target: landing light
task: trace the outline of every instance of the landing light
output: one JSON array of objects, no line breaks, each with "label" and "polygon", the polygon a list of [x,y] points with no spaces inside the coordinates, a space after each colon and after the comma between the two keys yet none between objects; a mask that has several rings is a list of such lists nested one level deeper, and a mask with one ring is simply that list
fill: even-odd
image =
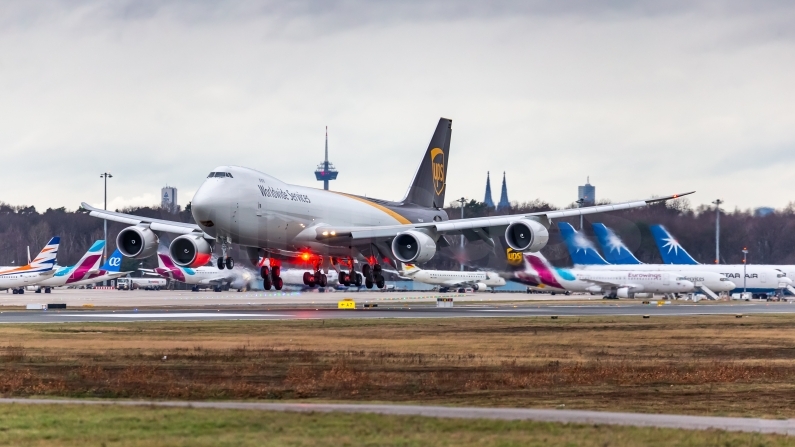
[{"label": "landing light", "polygon": [[329,235],[328,231],[324,231],[322,234],[323,236],[327,236]]}]

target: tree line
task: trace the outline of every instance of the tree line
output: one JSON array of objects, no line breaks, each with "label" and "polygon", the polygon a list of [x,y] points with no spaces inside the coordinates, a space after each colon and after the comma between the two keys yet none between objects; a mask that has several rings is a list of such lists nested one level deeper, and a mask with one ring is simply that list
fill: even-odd
[{"label": "tree line", "polygon": [[[585,216],[582,231],[595,242],[590,224],[600,222],[613,229],[642,262],[651,263],[662,262],[649,228],[655,224],[663,224],[699,263],[715,263],[715,208],[706,206],[692,207],[686,198],[642,208]],[[32,206],[13,206],[0,201],[0,265],[19,265],[27,262],[27,246],[34,257],[53,235],[62,237],[57,261],[61,266],[76,263],[94,241],[103,238],[103,220],[92,217],[82,210],[69,211],[62,207],[41,212]],[[744,210],[721,211],[720,263],[742,263],[742,248],[749,249],[749,264],[795,264],[795,206],[791,204],[785,208],[763,216]],[[499,269],[504,267],[504,247],[498,234],[494,248],[481,241],[466,241],[462,250],[459,236],[446,236],[450,246],[441,249],[440,254],[423,267],[439,269],[458,269],[461,262],[473,268],[484,267]],[[539,212],[557,209],[551,204],[539,199],[530,202],[516,203],[509,209],[497,211],[473,200],[465,204],[463,211],[466,218]],[[126,208],[118,211],[154,218],[184,222],[193,222],[189,207],[177,213],[157,207]],[[550,242],[543,252],[555,265],[567,265],[571,262],[554,223],[550,229]],[[115,237],[126,224],[108,221],[108,254],[115,250]],[[146,260],[126,260],[122,268],[154,267],[157,260],[153,257]],[[461,207],[455,203],[445,209],[450,219],[460,219]],[[241,262],[247,263],[245,254],[233,246],[231,255]],[[580,218],[561,219],[579,228]],[[161,234],[161,244],[168,245],[171,235]]]}]

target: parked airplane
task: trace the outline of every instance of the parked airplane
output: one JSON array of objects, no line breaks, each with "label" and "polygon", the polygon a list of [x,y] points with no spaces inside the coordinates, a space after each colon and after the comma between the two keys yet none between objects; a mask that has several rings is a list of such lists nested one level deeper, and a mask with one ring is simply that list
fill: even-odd
[{"label": "parked airplane", "polygon": [[634,298],[636,293],[648,293],[671,294],[694,292],[698,290],[696,284],[675,272],[655,271],[603,270],[571,269],[553,267],[541,253],[524,253],[528,273],[534,273],[542,284],[573,292],[580,292],[601,293],[610,298]]},{"label": "parked airplane", "polygon": [[[782,266],[755,264],[744,265],[740,264],[729,265],[725,264],[699,264],[662,225],[652,225],[650,228],[662,258],[665,264],[698,266],[726,272],[726,276],[733,280],[738,285],[737,293],[743,291],[743,272],[745,268],[746,288],[755,298],[766,298],[769,294],[773,294],[784,288],[795,295],[795,291],[793,287],[792,280],[782,268],[792,271],[794,266]],[[779,283],[776,288],[771,288],[770,284],[776,281],[777,277]]]},{"label": "parked airplane", "polygon": [[491,288],[504,286],[507,282],[501,276],[494,272],[472,271],[452,271],[424,270],[411,264],[403,264],[402,276],[409,279],[426,284],[447,288],[472,287],[473,290],[483,292]]},{"label": "parked airplane", "polygon": [[121,271],[121,267],[123,259],[121,252],[116,248],[112,254],[100,268],[99,270],[91,273],[83,280],[75,282],[71,285],[77,286],[94,284],[111,280],[130,274],[132,271]]},{"label": "parked airplane", "polygon": [[[706,295],[714,299],[714,292],[722,291],[714,288],[713,281],[708,281],[707,273],[718,273],[735,285],[728,293],[737,293],[742,292],[742,266],[722,265],[681,265],[659,264],[643,264],[632,256],[637,263],[627,264],[610,264],[600,255],[593,244],[582,234],[576,231],[570,224],[559,221],[558,225],[572,260],[578,267],[586,269],[599,269],[645,271],[659,271],[678,272],[680,276],[704,278],[704,284],[713,294],[703,290]],[[791,284],[791,281],[780,272],[774,269],[748,265],[748,291],[755,293],[775,293]],[[622,241],[620,249],[615,248],[617,236],[605,241],[604,252],[621,253],[621,258],[626,259],[629,251]]]},{"label": "parked airplane", "polygon": [[[242,291],[248,290],[253,279],[253,275],[247,270],[243,269],[239,269],[235,271],[225,271],[211,265],[193,268],[177,266],[167,254],[162,253],[158,253],[158,266],[153,272],[166,279],[172,279],[193,286],[191,291],[199,291],[200,288],[208,288],[212,287],[214,291],[218,292],[229,288],[233,288]],[[151,270],[141,269],[146,272],[151,272]]]},{"label": "parked airplane", "polygon": [[192,198],[191,211],[196,224],[168,221],[102,210],[83,203],[92,216],[131,225],[117,235],[117,245],[126,257],[144,258],[155,254],[159,243],[156,231],[182,233],[171,242],[169,253],[177,266],[193,268],[205,265],[210,259],[216,241],[222,245],[217,267],[234,268],[234,260],[226,254],[229,244],[235,243],[245,247],[252,264],[264,253],[270,260],[260,271],[266,289],[280,284],[278,270],[282,261],[310,256],[316,284],[323,284],[330,267],[339,273],[341,283],[357,281],[354,264],[361,264],[360,271],[366,287],[385,286],[381,263],[423,263],[433,258],[438,248],[448,246],[445,235],[462,234],[471,240],[483,240],[493,245],[493,238],[504,234],[508,245],[518,252],[536,252],[548,242],[548,228],[551,219],[639,207],[675,198],[681,195],[615,204],[524,214],[464,219],[449,221],[444,209],[452,120],[441,118],[406,195],[400,202],[394,202],[288,184],[257,170],[232,166],[219,166],[211,172]]},{"label": "parked airplane", "polygon": [[37,256],[33,260],[22,266],[16,266],[0,267],[0,290],[11,289],[13,294],[23,294],[26,286],[31,285],[50,277],[55,273],[54,269],[60,238],[56,236],[52,238]]}]

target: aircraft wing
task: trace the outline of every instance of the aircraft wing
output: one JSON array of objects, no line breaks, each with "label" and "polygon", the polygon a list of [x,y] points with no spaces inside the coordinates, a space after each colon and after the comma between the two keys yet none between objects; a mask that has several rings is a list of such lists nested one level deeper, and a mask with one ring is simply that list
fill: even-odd
[{"label": "aircraft wing", "polygon": [[591,214],[643,207],[651,204],[674,199],[694,193],[692,191],[686,193],[657,198],[619,203],[561,210],[556,210],[525,214],[451,220],[447,221],[382,226],[362,227],[338,227],[321,224],[313,228],[316,233],[316,239],[331,245],[345,245],[351,240],[374,240],[391,238],[404,231],[412,229],[423,229],[435,232],[439,234],[459,234],[472,232],[485,240],[498,234],[499,229],[503,229],[512,223],[520,219],[529,218],[536,220],[548,227],[552,219]]},{"label": "aircraft wing", "polygon": [[[155,231],[162,231],[172,233],[187,234],[195,232],[203,233],[203,231],[198,225],[194,224],[157,219],[144,217],[104,210],[93,207],[83,201],[82,207],[87,210],[91,216],[132,225],[148,224],[150,228]],[[209,238],[205,233],[204,237]]]}]

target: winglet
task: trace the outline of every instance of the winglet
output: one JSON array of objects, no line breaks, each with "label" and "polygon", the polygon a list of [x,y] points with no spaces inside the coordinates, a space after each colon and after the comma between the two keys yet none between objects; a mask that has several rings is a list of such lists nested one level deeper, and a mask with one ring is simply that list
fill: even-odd
[{"label": "winglet", "polygon": [[677,199],[694,193],[697,191],[691,191],[684,193],[671,195],[669,196],[658,198],[648,199],[644,201],[648,204],[651,204],[664,201]]}]

